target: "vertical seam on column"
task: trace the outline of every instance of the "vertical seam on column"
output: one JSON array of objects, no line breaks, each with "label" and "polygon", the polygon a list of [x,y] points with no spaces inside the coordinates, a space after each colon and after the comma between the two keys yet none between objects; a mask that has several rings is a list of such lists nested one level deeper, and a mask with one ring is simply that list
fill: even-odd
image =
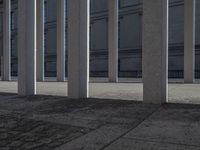
[{"label": "vertical seam on column", "polygon": [[78,15],[78,30],[79,28],[78,35],[79,33],[78,37],[79,43],[78,55],[79,53],[78,58],[77,62],[78,60],[78,66],[79,64],[78,69],[78,95],[79,93],[78,97],[80,98],[81,94],[80,90],[81,86],[80,88],[81,84],[81,78],[80,77],[81,73],[80,75],[81,71],[81,67],[80,69],[81,61],[80,62],[81,57],[81,35],[82,37],[81,30],[81,16],[80,18],[81,14],[81,9],[80,11],[81,7],[81,4],[82,0],[77,0],[79,1],[78,4],[78,9],[79,7],[78,12],[79,12]]},{"label": "vertical seam on column", "polygon": [[[162,45],[161,54],[161,97],[162,103],[164,98],[165,102],[166,102],[166,97],[167,92],[166,94],[167,83],[168,85],[167,80],[167,78],[166,80],[168,72],[167,65],[168,65],[167,62],[168,56],[167,58],[168,52],[167,54],[168,49],[166,48],[168,44],[169,43],[165,41],[167,40],[168,41],[166,38],[166,35],[168,39],[168,37],[167,33],[168,29],[167,29],[168,27],[168,0],[162,0],[161,7],[161,13],[162,11],[161,16],[162,20],[161,24],[162,22],[161,35],[162,33],[161,38],[162,36],[161,41]],[[166,4],[167,6],[165,6]],[[163,85],[164,84],[166,85]]]},{"label": "vertical seam on column", "polygon": [[159,11],[161,11],[160,15],[162,16],[159,16],[161,21],[161,30],[160,28],[161,32],[161,45],[162,43],[161,48],[161,58],[160,56],[161,61],[160,59],[161,65],[161,70],[160,74],[161,76],[160,80],[161,80],[160,82],[161,86],[160,93],[161,91],[160,96],[160,100],[162,104],[163,98],[163,94],[164,96],[163,89],[163,70],[164,72],[163,63],[163,55],[164,51],[163,53],[164,47],[164,41],[163,43],[164,38],[163,35],[164,37],[163,31],[164,33],[163,29],[164,31],[164,15],[163,10],[164,12],[163,8],[164,9],[163,5],[165,0],[161,0],[160,6],[161,4],[160,8],[161,10]]}]

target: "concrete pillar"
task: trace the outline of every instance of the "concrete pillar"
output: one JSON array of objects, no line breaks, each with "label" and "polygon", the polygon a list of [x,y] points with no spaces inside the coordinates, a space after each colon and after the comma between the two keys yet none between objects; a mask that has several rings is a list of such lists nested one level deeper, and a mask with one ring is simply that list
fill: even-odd
[{"label": "concrete pillar", "polygon": [[69,98],[76,98],[74,99],[82,98],[86,98],[88,97],[88,93],[89,71],[89,19],[90,21],[89,14],[89,0],[68,0],[68,94]]},{"label": "concrete pillar", "polygon": [[187,83],[193,83],[195,79],[195,0],[184,0],[184,82]]},{"label": "concrete pillar", "polygon": [[18,0],[18,94],[26,96],[27,95],[32,95],[36,94],[36,0]]},{"label": "concrete pillar", "polygon": [[57,0],[57,81],[65,81],[65,26],[66,22],[65,7],[65,0]]},{"label": "concrete pillar", "polygon": [[108,0],[108,10],[109,14],[108,21],[108,53],[109,55],[108,59],[109,69],[108,67],[109,81],[112,82],[118,82],[118,0]]},{"label": "concrete pillar", "polygon": [[143,3],[143,83],[143,101],[146,103],[163,103],[167,102],[168,98],[168,0],[144,0]]},{"label": "concrete pillar", "polygon": [[36,71],[37,81],[44,81],[44,0],[37,0],[36,3],[37,13],[36,11],[37,17],[36,21],[37,23],[37,41],[36,56],[37,54],[36,58],[37,62],[36,60]]},{"label": "concrete pillar", "polygon": [[2,80],[5,81],[9,81],[11,78],[11,44],[10,46],[11,42],[11,0],[4,0],[3,3],[3,48],[2,65]]}]

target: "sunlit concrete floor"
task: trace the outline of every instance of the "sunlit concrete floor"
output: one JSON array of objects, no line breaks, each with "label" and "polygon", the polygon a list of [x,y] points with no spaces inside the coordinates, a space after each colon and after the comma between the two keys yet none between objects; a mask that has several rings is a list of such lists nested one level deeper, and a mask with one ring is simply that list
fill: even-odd
[{"label": "sunlit concrete floor", "polygon": [[[93,79],[94,78],[90,79],[89,90],[89,94],[91,98],[108,99],[128,100],[141,101],[142,101],[143,97],[143,84],[142,84],[140,79],[121,79],[120,78],[119,83],[111,83],[107,82],[107,79],[103,78],[99,78]],[[169,103],[181,103],[200,104],[200,83],[198,79],[194,84],[184,84],[182,80],[170,80],[169,87]],[[37,82],[37,94],[42,95],[67,96],[67,81],[65,82],[55,82],[55,78],[47,78],[48,81],[44,82]],[[0,81],[0,92],[5,93],[17,93],[17,82],[15,81],[3,82],[5,81]]]}]

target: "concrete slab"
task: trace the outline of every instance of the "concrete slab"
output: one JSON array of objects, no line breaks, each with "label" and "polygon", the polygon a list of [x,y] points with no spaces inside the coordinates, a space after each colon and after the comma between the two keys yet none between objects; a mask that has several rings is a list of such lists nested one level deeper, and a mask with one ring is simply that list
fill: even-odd
[{"label": "concrete slab", "polygon": [[200,137],[200,106],[196,105],[184,105],[170,104],[162,106],[150,104],[144,104],[140,102],[120,100],[100,99],[85,99],[73,100],[65,97],[53,96],[35,96],[21,97],[14,94],[0,94],[0,149],[14,149],[19,150],[23,149],[52,150],[57,148],[59,150],[78,150],[82,149],[89,150],[107,150],[146,149],[171,150],[176,149],[195,150],[200,149],[199,141]]},{"label": "concrete slab", "polygon": [[180,105],[178,106],[174,105],[164,106],[159,109],[160,110],[156,112],[142,123],[136,128],[126,135],[124,137],[129,138],[135,140],[140,140],[156,142],[169,143],[179,144],[182,145],[195,146],[200,148],[200,107],[198,106],[188,106]]},{"label": "concrete slab", "polygon": [[95,130],[94,131],[79,138],[77,138],[77,139],[65,144],[55,150],[100,150],[102,149],[111,142],[120,136],[127,132],[127,131],[130,127],[129,128],[124,126],[112,125],[108,125],[104,126]]},{"label": "concrete slab", "polygon": [[32,149],[43,150],[52,149],[72,140],[89,132],[90,132],[90,129],[71,126],[67,125],[63,125],[52,123],[41,121],[32,120],[18,116],[15,114],[11,113],[11,114],[4,115],[0,115],[0,149],[13,149],[20,150],[24,149],[25,150]]},{"label": "concrete slab", "polygon": [[90,83],[90,96],[95,98],[104,99],[116,99],[129,100],[142,101],[143,97],[143,85],[140,83]]},{"label": "concrete slab", "polygon": [[199,93],[200,88],[200,84],[196,84],[198,83],[194,84],[169,84],[169,102],[172,103],[177,103],[194,104],[200,104],[200,91]]},{"label": "concrete slab", "polygon": [[179,145],[171,143],[162,143],[149,141],[137,140],[130,139],[124,138],[122,138],[111,145],[108,147],[104,149],[107,150],[199,150],[199,147],[183,145]]},{"label": "concrete slab", "polygon": [[0,110],[6,110],[11,111],[17,113],[23,113],[27,117],[31,119],[43,120],[45,121],[64,124],[70,124],[68,125],[87,127],[92,128],[96,128],[101,125],[117,123],[118,124],[132,124],[137,123],[136,124],[142,120],[152,112],[156,110],[159,106],[158,105],[144,104],[138,102],[118,100],[113,103],[113,100],[87,99],[83,99],[77,100],[67,99],[66,97],[44,96],[38,96],[20,97],[15,95],[15,97],[4,99],[0,99]]}]

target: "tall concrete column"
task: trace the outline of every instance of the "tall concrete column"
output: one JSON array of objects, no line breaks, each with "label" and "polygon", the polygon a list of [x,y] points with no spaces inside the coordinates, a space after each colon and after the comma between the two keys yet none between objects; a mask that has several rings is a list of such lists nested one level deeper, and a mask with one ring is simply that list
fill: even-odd
[{"label": "tall concrete column", "polygon": [[90,21],[89,14],[89,0],[68,0],[68,94],[69,98],[87,98],[88,96],[89,91],[88,87],[89,77],[89,19]]},{"label": "tall concrete column", "polygon": [[108,55],[109,53],[108,61],[109,66],[108,70],[109,74],[109,81],[112,82],[118,82],[118,0],[108,0],[108,10],[109,14],[108,21]]},{"label": "tall concrete column", "polygon": [[2,65],[2,80],[5,81],[9,81],[11,78],[11,44],[10,46],[11,42],[11,0],[4,0],[3,3],[3,48]]},{"label": "tall concrete column", "polygon": [[66,17],[65,10],[65,0],[57,0],[57,81],[65,81],[65,25],[66,19],[65,15]]},{"label": "tall concrete column", "polygon": [[143,83],[143,101],[146,103],[163,103],[167,102],[168,98],[168,0],[144,0],[143,3]]},{"label": "tall concrete column", "polygon": [[21,95],[32,95],[36,94],[36,0],[18,0],[18,94]]},{"label": "tall concrete column", "polygon": [[184,82],[187,83],[193,83],[195,79],[195,0],[184,0]]},{"label": "tall concrete column", "polygon": [[44,0],[37,0],[36,3],[37,13],[36,11],[37,17],[36,21],[37,23],[37,45],[36,56],[37,54],[36,58],[37,62],[36,60],[36,71],[37,81],[44,81]]}]

